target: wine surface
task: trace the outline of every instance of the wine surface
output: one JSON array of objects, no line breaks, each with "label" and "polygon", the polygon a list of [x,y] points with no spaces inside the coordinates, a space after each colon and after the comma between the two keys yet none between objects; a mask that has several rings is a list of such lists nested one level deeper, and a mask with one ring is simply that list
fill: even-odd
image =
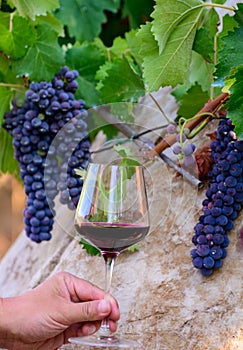
[{"label": "wine surface", "polygon": [[149,230],[149,226],[146,226],[135,224],[108,223],[104,222],[84,222],[75,225],[77,232],[86,240],[97,247],[102,253],[107,252],[115,252],[119,253],[129,247],[135,244],[144,238],[148,234]]}]

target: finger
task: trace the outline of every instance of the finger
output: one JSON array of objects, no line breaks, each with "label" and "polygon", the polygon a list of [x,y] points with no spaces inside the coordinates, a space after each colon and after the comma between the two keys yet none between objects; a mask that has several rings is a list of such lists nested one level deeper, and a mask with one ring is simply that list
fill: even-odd
[{"label": "finger", "polygon": [[118,321],[120,319],[120,315],[119,306],[115,298],[114,298],[110,295],[106,295],[105,298],[105,300],[109,301],[111,306],[111,311],[109,315],[109,319],[113,320],[114,321]]},{"label": "finger", "polygon": [[85,301],[100,300],[104,298],[110,302],[111,306],[111,313],[110,318],[116,321],[120,318],[119,306],[115,298],[110,295],[105,295],[104,291],[99,288],[91,283],[85,280],[79,278],[69,273],[62,273],[61,276],[64,280],[67,289],[70,295],[70,299],[75,302]]},{"label": "finger", "polygon": [[[92,322],[86,322],[80,326],[78,330],[77,331],[78,336],[86,336],[91,335],[98,331],[101,325],[101,321],[94,321]],[[111,332],[116,332],[117,328],[117,324],[115,321],[109,320],[109,328]]]},{"label": "finger", "polygon": [[117,330],[117,322],[109,319],[109,328],[111,332],[116,332]]},{"label": "finger", "polygon": [[102,299],[103,300],[98,300],[86,302],[78,303],[69,303],[67,306],[65,311],[66,321],[70,324],[78,322],[93,321],[101,320],[108,316],[111,312],[111,304],[109,301]]},{"label": "finger", "polygon": [[88,301],[92,300],[103,299],[105,294],[103,290],[88,281],[85,280],[73,275],[69,273],[62,273],[60,278],[63,278],[65,285],[69,293],[71,300],[75,302],[84,301]]},{"label": "finger", "polygon": [[101,321],[95,321],[91,322],[87,322],[82,325],[77,331],[77,336],[81,336],[79,337],[91,335],[98,331],[101,325]]}]

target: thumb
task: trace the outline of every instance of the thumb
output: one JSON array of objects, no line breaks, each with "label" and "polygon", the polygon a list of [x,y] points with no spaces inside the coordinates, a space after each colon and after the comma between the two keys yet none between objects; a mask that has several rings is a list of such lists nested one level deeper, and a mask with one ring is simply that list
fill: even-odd
[{"label": "thumb", "polygon": [[69,304],[68,310],[67,313],[67,319],[70,324],[78,322],[92,321],[101,320],[109,315],[111,311],[111,306],[109,300],[103,300],[105,299],[101,300],[98,300],[86,302],[75,303]]}]

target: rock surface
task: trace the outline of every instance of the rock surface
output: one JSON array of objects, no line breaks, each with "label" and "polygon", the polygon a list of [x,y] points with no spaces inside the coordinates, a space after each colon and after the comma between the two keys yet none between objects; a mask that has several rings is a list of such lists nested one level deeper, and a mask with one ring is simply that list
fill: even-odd
[{"label": "rock surface", "polygon": [[[174,171],[158,160],[148,167],[149,173],[146,174],[151,217],[151,234],[139,244],[140,250],[134,253],[124,252],[118,257],[114,271],[112,292],[119,301],[121,313],[121,319],[119,325],[119,332],[138,341],[137,350],[234,350],[243,348],[243,270],[241,266],[243,262],[243,250],[239,244],[238,234],[243,218],[243,213],[240,214],[230,235],[231,242],[222,268],[208,277],[203,277],[191,264],[190,251],[193,246],[191,240],[193,229],[201,212],[201,203],[205,196],[204,191],[195,189],[180,177],[176,177]],[[65,270],[91,281],[100,286],[104,286],[104,268],[102,258],[89,256],[81,247],[73,234],[73,216],[63,207],[59,206],[52,240],[38,245],[29,241],[23,232],[1,261],[0,266],[0,296],[17,295],[36,285],[57,271]],[[83,349],[68,345],[62,349]]]}]

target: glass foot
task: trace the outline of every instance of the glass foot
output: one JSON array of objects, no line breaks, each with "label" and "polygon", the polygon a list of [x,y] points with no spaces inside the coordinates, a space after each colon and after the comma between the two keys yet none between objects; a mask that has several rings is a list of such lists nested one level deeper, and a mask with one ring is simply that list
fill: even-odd
[{"label": "glass foot", "polygon": [[124,339],[121,339],[116,336],[111,336],[105,337],[107,336],[103,336],[91,335],[93,336],[81,337],[73,337],[68,339],[69,342],[75,344],[91,346],[97,347],[112,348],[125,348],[127,349],[137,347],[137,342]]}]

